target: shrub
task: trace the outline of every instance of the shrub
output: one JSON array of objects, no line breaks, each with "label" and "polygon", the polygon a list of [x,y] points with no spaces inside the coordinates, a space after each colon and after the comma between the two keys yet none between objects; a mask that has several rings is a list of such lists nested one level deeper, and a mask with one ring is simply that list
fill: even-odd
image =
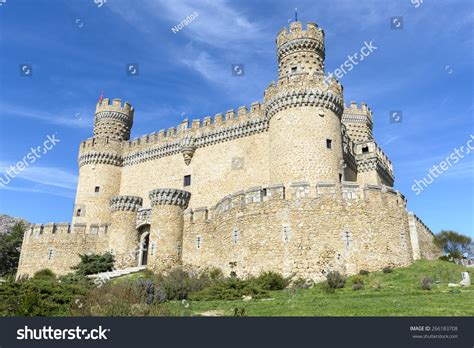
[{"label": "shrub", "polygon": [[246,312],[245,308],[234,308],[234,317],[239,317],[246,316]]},{"label": "shrub", "polygon": [[452,260],[449,256],[445,255],[442,256],[441,257],[440,255],[439,260],[444,261],[449,261],[447,262],[451,261],[452,263]]},{"label": "shrub", "polygon": [[364,287],[364,285],[360,283],[357,283],[353,285],[352,288],[355,291],[362,290]]},{"label": "shrub", "polygon": [[421,280],[421,288],[424,290],[431,290],[433,281],[432,280],[431,278],[427,277],[423,277]]},{"label": "shrub", "polygon": [[268,296],[268,292],[257,285],[254,279],[245,280],[241,280],[235,277],[231,277],[214,283],[211,285],[198,292],[190,294],[189,299],[198,301],[219,300],[236,300],[240,299],[244,296],[250,296],[253,298],[262,298]]},{"label": "shrub", "polygon": [[221,269],[217,268],[214,268],[208,271],[209,275],[209,277],[213,280],[219,280],[224,278],[224,275]]},{"label": "shrub", "polygon": [[353,277],[352,278],[352,283],[355,284],[359,284],[364,285],[364,281],[363,277],[359,276],[355,276]]},{"label": "shrub", "polygon": [[314,285],[314,281],[310,279],[298,278],[291,283],[291,287],[294,289],[301,289],[312,288]]},{"label": "shrub", "polygon": [[345,284],[346,280],[344,276],[340,275],[340,273],[336,271],[334,272],[330,271],[326,276],[328,286],[333,289],[343,288]]},{"label": "shrub", "polygon": [[50,274],[53,273],[50,270],[38,272],[33,278],[27,280],[16,282],[12,279],[3,284],[0,288],[0,316],[51,316],[70,315],[70,305],[77,297],[86,294],[89,290],[91,285],[82,283],[64,283]]},{"label": "shrub", "polygon": [[285,278],[281,275],[274,272],[270,271],[261,274],[261,275],[253,280],[257,286],[262,288],[264,290],[273,291],[278,290],[282,290],[289,285],[289,279]]},{"label": "shrub", "polygon": [[173,300],[180,300],[187,299],[190,293],[197,292],[208,286],[212,283],[210,276],[206,273],[199,274],[193,271],[186,272],[186,271],[179,269],[174,269],[166,275],[157,275],[154,280],[156,291],[155,297],[156,295],[160,301]]},{"label": "shrub", "polygon": [[360,270],[359,273],[359,275],[363,275],[364,276],[369,274],[369,271],[365,270]]},{"label": "shrub", "polygon": [[41,270],[36,272],[33,276],[34,279],[55,279],[56,277],[55,273],[52,270],[48,269],[43,269]]},{"label": "shrub", "polygon": [[100,288],[96,288],[92,290],[84,296],[77,299],[72,304],[71,310],[74,315],[83,316],[152,316],[170,315],[169,309],[154,301],[153,289],[154,285],[151,280],[140,280],[135,282],[131,281],[124,281],[117,283],[108,283]]},{"label": "shrub", "polygon": [[383,273],[386,274],[394,272],[392,271],[394,270],[390,267],[384,267],[383,269]]},{"label": "shrub", "polygon": [[329,281],[324,281],[322,285],[322,289],[325,293],[330,294],[331,294],[335,293],[335,289],[330,286],[328,282]]},{"label": "shrub", "polygon": [[111,253],[107,252],[103,254],[97,254],[79,255],[81,261],[75,266],[71,267],[71,269],[76,270],[76,274],[85,275],[95,274],[112,270],[114,263],[114,257]]},{"label": "shrub", "polygon": [[372,289],[377,290],[379,290],[383,288],[383,283],[378,279],[374,279],[371,283],[370,285]]}]

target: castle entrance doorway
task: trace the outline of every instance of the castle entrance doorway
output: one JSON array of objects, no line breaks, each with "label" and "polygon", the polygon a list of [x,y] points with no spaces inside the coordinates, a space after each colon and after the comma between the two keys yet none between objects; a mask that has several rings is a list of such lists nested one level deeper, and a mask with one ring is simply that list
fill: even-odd
[{"label": "castle entrance doorway", "polygon": [[147,265],[148,258],[149,242],[149,237],[150,227],[151,226],[147,225],[146,226],[142,226],[139,230],[140,239],[139,248],[138,266],[143,266]]}]

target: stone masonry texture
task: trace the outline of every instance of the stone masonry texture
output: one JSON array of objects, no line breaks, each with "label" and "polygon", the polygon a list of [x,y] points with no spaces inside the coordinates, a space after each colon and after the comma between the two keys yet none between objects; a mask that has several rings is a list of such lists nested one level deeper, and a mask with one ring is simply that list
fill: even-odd
[{"label": "stone masonry texture", "polygon": [[227,274],[233,271],[243,277],[271,270],[293,277],[320,280],[332,269],[351,275],[362,269],[373,271],[387,266],[398,267],[407,265],[419,258],[433,259],[441,255],[441,250],[434,245],[432,232],[416,215],[407,211],[405,197],[393,188],[395,178],[391,161],[372,137],[373,115],[366,103],[345,103],[341,83],[325,77],[324,64],[325,54],[324,31],[314,23],[291,22],[289,29],[283,28],[277,35],[278,81],[268,84],[262,101],[201,119],[185,120],[177,126],[130,140],[135,111],[130,103],[108,98],[99,101],[96,108],[93,136],[79,145],[79,179],[71,223],[33,224],[25,234],[17,276],[30,276],[40,269],[49,268],[58,274],[68,273],[79,260],[78,254],[113,252],[117,268],[144,265],[155,271],[166,272],[175,267],[220,268]]}]

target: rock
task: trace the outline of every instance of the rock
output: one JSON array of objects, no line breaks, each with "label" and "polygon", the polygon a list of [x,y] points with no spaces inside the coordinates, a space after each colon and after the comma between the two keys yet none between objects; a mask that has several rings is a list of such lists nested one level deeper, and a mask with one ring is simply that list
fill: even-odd
[{"label": "rock", "polygon": [[242,300],[245,302],[247,302],[253,299],[252,298],[251,296],[245,296],[245,294],[242,298]]},{"label": "rock", "polygon": [[469,286],[471,285],[471,281],[470,276],[468,272],[462,272],[462,279],[460,283],[458,283],[462,286]]},{"label": "rock", "polygon": [[12,228],[18,223],[23,223],[27,228],[30,224],[29,222],[21,218],[17,218],[9,216],[4,214],[0,214],[0,235],[4,234],[8,234],[10,233]]},{"label": "rock", "polygon": [[462,285],[455,283],[450,283],[449,282],[448,287],[459,287]]}]

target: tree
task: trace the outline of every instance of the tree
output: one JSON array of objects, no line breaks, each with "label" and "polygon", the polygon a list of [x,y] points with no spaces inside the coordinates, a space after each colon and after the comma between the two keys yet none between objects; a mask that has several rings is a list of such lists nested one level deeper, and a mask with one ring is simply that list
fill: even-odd
[{"label": "tree", "polygon": [[454,258],[463,258],[463,255],[468,252],[468,247],[471,242],[471,238],[467,236],[458,233],[450,230],[443,230],[437,234],[436,233],[434,240],[437,245],[442,248],[447,255]]},{"label": "tree", "polygon": [[20,222],[13,226],[12,230],[10,234],[6,234],[0,235],[0,276],[8,274],[15,274],[17,270],[20,256],[21,247],[26,226]]}]

